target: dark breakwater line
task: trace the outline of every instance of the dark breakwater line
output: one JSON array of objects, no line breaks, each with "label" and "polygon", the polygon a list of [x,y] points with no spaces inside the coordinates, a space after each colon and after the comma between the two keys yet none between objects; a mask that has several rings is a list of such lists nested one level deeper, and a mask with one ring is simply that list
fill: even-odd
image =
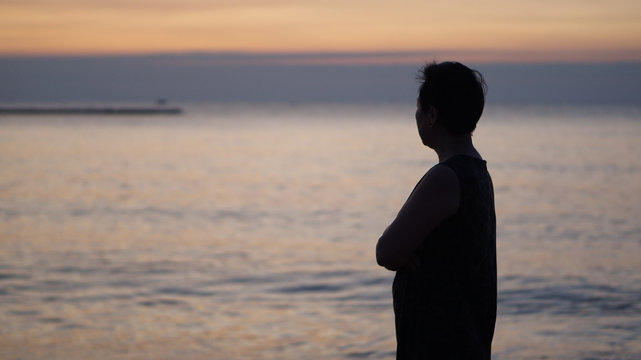
[{"label": "dark breakwater line", "polygon": [[76,114],[81,115],[93,114],[112,115],[143,115],[166,114],[183,114],[183,109],[175,107],[0,107],[0,114],[25,115],[72,115]]}]

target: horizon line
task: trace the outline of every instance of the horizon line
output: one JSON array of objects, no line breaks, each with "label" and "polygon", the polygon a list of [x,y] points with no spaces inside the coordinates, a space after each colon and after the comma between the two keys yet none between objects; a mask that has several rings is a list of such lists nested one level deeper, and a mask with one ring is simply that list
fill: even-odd
[{"label": "horizon line", "polygon": [[148,52],[76,53],[0,53],[0,59],[23,59],[54,58],[58,59],[73,58],[112,58],[179,57],[203,57],[197,61],[193,59],[182,65],[349,65],[406,65],[436,61],[458,61],[471,63],[514,64],[577,63],[593,64],[600,63],[641,63],[641,49],[631,49],[615,52],[605,52],[601,50],[567,51],[477,50],[460,50],[432,49],[428,50],[386,51],[382,50],[358,51],[227,51],[205,50],[167,51]]}]

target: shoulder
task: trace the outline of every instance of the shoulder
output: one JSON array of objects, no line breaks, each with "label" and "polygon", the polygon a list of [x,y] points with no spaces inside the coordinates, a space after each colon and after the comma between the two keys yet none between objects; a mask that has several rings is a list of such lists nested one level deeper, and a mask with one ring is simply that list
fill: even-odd
[{"label": "shoulder", "polygon": [[431,168],[425,175],[418,187],[428,190],[434,190],[445,191],[458,190],[458,186],[459,184],[457,175],[454,169],[445,163],[439,163]]},{"label": "shoulder", "polygon": [[426,174],[426,178],[430,178],[433,181],[453,181],[457,180],[457,176],[455,171],[451,165],[446,162],[442,162],[437,164],[430,168]]},{"label": "shoulder", "polygon": [[412,196],[414,201],[418,202],[430,207],[446,216],[453,215],[458,209],[460,193],[460,184],[456,172],[450,166],[440,163],[430,169],[425,175],[421,181],[417,186]]}]

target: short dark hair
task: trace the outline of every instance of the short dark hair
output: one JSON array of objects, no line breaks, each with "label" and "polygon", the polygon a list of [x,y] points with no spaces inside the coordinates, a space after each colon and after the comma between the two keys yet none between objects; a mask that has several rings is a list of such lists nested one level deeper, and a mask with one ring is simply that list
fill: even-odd
[{"label": "short dark hair", "polygon": [[419,103],[424,112],[431,106],[435,108],[446,129],[457,134],[468,134],[472,133],[483,111],[485,101],[486,85],[481,73],[457,62],[446,62],[438,63],[434,62],[424,66],[420,71],[418,78],[422,83],[419,90]]}]

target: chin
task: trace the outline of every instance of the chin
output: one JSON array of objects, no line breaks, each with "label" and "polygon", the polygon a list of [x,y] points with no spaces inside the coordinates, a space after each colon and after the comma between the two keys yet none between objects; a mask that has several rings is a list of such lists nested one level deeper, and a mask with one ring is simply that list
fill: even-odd
[{"label": "chin", "polygon": [[432,149],[434,149],[434,148],[430,142],[427,140],[429,139],[421,138],[422,142],[423,145],[428,147]]}]

